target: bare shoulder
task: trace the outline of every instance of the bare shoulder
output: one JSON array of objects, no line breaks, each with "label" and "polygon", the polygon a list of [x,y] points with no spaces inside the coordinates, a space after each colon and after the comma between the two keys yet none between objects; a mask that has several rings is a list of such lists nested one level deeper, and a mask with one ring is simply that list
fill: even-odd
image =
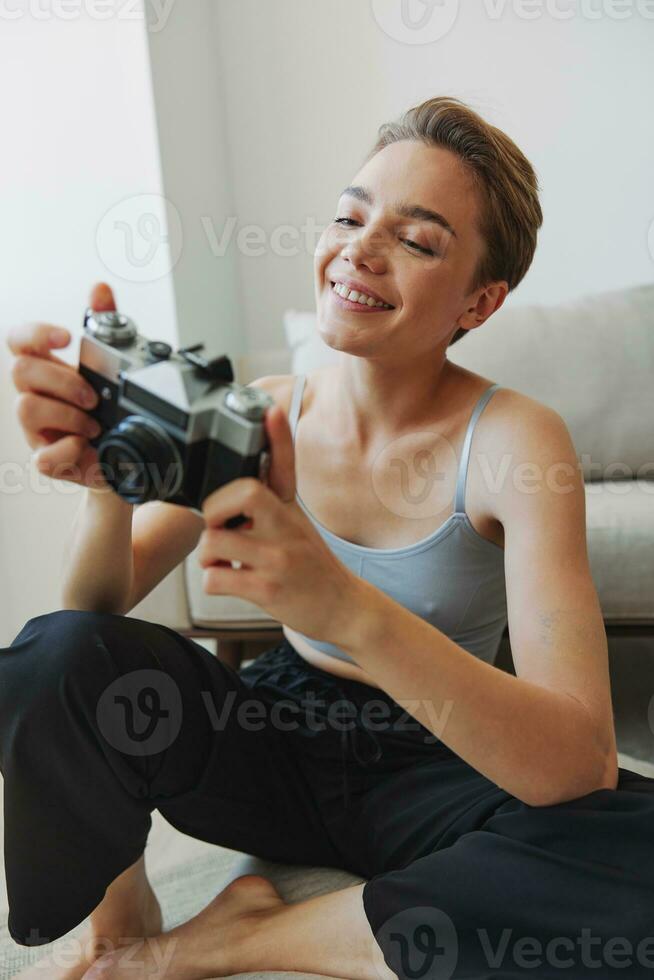
[{"label": "bare shoulder", "polygon": [[491,443],[500,443],[506,448],[535,450],[540,445],[545,453],[553,448],[559,449],[567,443],[572,444],[571,437],[566,423],[562,416],[552,408],[521,392],[510,388],[500,387],[493,395],[483,413],[486,417],[486,436]]},{"label": "bare shoulder", "polygon": [[[268,375],[248,383],[254,387],[260,388],[270,395],[276,403],[280,405],[288,416],[295,382],[298,375]],[[303,406],[310,404],[320,380],[333,370],[333,365],[327,365],[313,371],[306,376],[306,384],[303,399]]]},{"label": "bare shoulder", "polygon": [[281,406],[288,416],[292,394],[295,379],[295,375],[268,375],[256,379],[248,383],[249,386],[258,388],[262,390],[272,397],[275,402]]},{"label": "bare shoulder", "polygon": [[570,506],[579,507],[584,498],[583,477],[573,440],[564,418],[552,408],[516,390],[502,387],[493,394],[479,420],[479,430],[473,455],[477,455],[477,466],[484,471],[484,486],[490,480],[496,491],[485,498],[493,498],[492,514],[504,524],[512,514],[516,516],[523,511],[527,514],[550,496],[556,496]]}]

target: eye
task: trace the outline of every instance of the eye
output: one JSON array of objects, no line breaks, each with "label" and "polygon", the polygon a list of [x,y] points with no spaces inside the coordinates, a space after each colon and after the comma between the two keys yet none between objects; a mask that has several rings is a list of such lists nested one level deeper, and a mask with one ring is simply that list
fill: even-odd
[{"label": "eye", "polygon": [[422,246],[410,240],[402,239],[403,242],[412,248],[413,248],[424,254],[431,256],[435,256],[436,252],[433,250]]},{"label": "eye", "polygon": [[[411,240],[399,239],[413,249],[423,254],[433,257],[437,255],[436,251],[422,246]],[[337,218],[339,217],[333,219],[333,223],[348,226],[362,225],[361,223],[346,217]]]}]

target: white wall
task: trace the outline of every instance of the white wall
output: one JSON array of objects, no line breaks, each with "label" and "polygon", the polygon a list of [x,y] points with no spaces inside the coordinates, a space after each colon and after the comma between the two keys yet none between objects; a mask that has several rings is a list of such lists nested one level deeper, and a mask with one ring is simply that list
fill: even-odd
[{"label": "white wall", "polygon": [[246,349],[237,279],[235,251],[220,248],[220,235],[214,240],[212,233],[234,221],[233,177],[228,168],[224,111],[223,65],[216,53],[214,40],[216,6],[213,0],[195,0],[191,3],[172,3],[162,29],[157,29],[161,8],[146,4],[151,29],[148,36],[158,135],[165,196],[180,214],[183,227],[183,240],[179,260],[174,269],[175,294],[179,339],[184,345],[202,341],[216,353],[226,353],[234,359]]},{"label": "white wall", "polygon": [[[41,320],[64,325],[77,333],[67,357],[76,361],[81,319],[91,283],[105,278],[115,286],[119,303],[143,328],[156,322],[158,337],[175,340],[175,313],[170,276],[142,283],[122,278],[104,264],[96,248],[96,234],[104,215],[119,202],[144,194],[161,194],[162,188],[143,19],[97,21],[85,16],[69,22],[25,16],[13,21],[0,20],[0,86],[3,92],[3,148],[0,158],[0,276],[2,280],[0,331],[22,321]],[[27,618],[58,606],[58,579],[63,542],[79,498],[79,489],[39,478],[38,489],[32,489],[27,469],[30,453],[15,423],[13,409],[15,393],[8,376],[11,359],[3,341],[0,345],[0,538],[0,645],[8,643]],[[23,485],[19,492],[8,491],[8,485]],[[119,262],[111,262],[120,270],[129,273]]]},{"label": "white wall", "polygon": [[[431,95],[450,94],[467,100],[492,121],[505,128],[531,158],[540,175],[545,219],[536,260],[513,302],[557,301],[587,292],[651,280],[654,266],[647,244],[648,228],[654,217],[654,130],[651,124],[651,93],[654,89],[654,19],[646,19],[630,1],[583,0],[583,10],[601,12],[598,20],[583,16],[581,0],[558,0],[550,10],[578,13],[565,21],[544,13],[536,20],[522,19],[518,4],[494,0],[466,3],[447,0],[435,7],[438,18],[459,10],[454,26],[443,38],[427,44],[406,44],[383,33],[374,11],[400,7],[400,0],[279,0],[265,4],[255,0],[219,0],[215,48],[223,66],[234,201],[242,223],[259,222],[267,232],[286,224],[299,228],[311,216],[324,224],[332,218],[338,192],[350,180],[373,141],[378,125]],[[245,323],[251,345],[270,347],[282,342],[281,316],[285,308],[314,308],[311,255],[279,256],[269,249],[261,257],[238,256]],[[410,0],[415,22],[426,9],[422,0]],[[612,12],[620,9],[630,15],[624,20],[613,19]],[[524,7],[538,16],[537,0]]]}]

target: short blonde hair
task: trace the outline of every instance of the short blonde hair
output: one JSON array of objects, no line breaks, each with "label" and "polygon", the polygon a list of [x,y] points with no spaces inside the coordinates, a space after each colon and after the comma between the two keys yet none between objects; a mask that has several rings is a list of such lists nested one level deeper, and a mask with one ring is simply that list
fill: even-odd
[{"label": "short blonde hair", "polygon": [[[463,102],[451,97],[436,97],[406,111],[399,121],[385,123],[379,128],[377,141],[366,159],[370,159],[387,145],[403,140],[414,140],[448,149],[464,162],[477,188],[480,205],[480,232],[485,242],[485,251],[475,271],[471,291],[494,281],[506,281],[510,291],[516,288],[531,265],[543,217],[538,195],[538,180],[533,167],[518,147],[504,132],[488,123]],[[452,337],[450,345],[468,332],[460,328]]]}]

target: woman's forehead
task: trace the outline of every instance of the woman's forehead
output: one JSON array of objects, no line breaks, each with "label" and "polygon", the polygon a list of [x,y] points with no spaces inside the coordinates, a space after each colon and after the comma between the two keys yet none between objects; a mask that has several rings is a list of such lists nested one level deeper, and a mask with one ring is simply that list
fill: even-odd
[{"label": "woman's forehead", "polygon": [[[387,146],[368,161],[355,175],[345,194],[351,200],[356,198],[366,206],[392,212],[399,204],[415,206],[445,215],[455,228],[455,216],[460,223],[474,218],[476,214],[476,195],[470,193],[474,186],[470,173],[464,163],[453,152],[441,147],[424,145],[416,141],[403,141]],[[351,187],[358,188],[361,193],[351,194]]]}]

